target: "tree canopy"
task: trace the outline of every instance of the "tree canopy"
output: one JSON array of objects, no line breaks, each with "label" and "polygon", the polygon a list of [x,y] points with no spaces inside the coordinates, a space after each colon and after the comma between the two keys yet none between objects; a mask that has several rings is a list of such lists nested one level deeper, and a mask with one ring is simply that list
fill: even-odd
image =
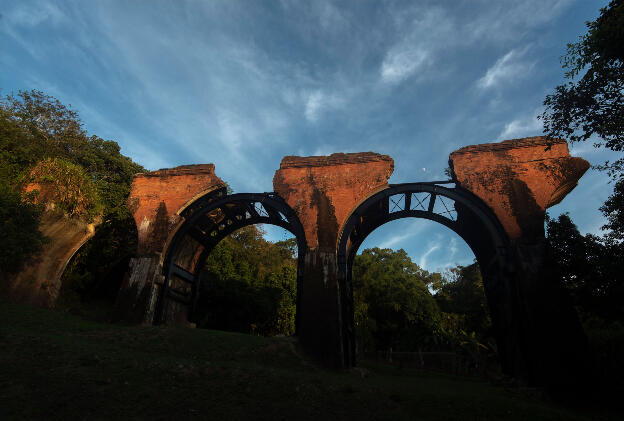
[{"label": "tree canopy", "polygon": [[246,226],[222,240],[208,256],[200,276],[200,290],[195,318],[199,327],[228,330],[265,335],[291,335],[295,333],[295,321],[297,286],[296,240],[292,238],[275,243],[265,240],[261,229],[255,226]]},{"label": "tree canopy", "polygon": [[[546,108],[541,117],[544,124],[544,131],[550,138],[564,138],[574,142],[586,141],[596,135],[594,141],[596,146],[603,146],[614,151],[621,152],[624,148],[624,0],[612,0],[607,7],[601,9],[600,15],[595,21],[587,22],[588,31],[575,43],[568,44],[567,53],[562,59],[563,68],[567,69],[565,76],[570,82],[557,86],[554,93],[547,96],[544,102]],[[606,163],[604,167],[616,174],[624,170],[624,157],[612,163]]]},{"label": "tree canopy", "polygon": [[[37,228],[41,210],[28,204],[32,196],[23,194],[25,186],[30,183],[45,185],[45,194],[52,193],[58,208],[69,215],[93,219],[96,215],[102,217],[102,224],[97,228],[95,238],[80,249],[65,273],[66,285],[74,285],[76,289],[84,292],[97,285],[120,282],[130,257],[135,252],[136,232],[132,218],[125,204],[134,175],[145,169],[122,154],[117,143],[87,133],[77,112],[54,98],[39,91],[33,90],[6,96],[0,100],[0,199],[11,204],[3,209],[0,222],[0,236],[10,237],[16,247],[0,247],[0,262],[22,262],[41,249],[41,236]],[[12,271],[17,270],[17,265],[11,264]],[[111,282],[113,272],[115,281]]]}]

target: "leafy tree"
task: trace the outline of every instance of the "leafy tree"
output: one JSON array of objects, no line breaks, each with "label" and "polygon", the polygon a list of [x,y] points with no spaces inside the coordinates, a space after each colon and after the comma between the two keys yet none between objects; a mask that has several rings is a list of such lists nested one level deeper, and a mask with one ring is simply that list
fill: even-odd
[{"label": "leafy tree", "polygon": [[274,335],[278,334],[291,335],[295,333],[296,289],[297,270],[296,257],[296,241],[291,239],[274,243],[266,241],[261,230],[255,226],[249,226],[241,229],[221,241],[212,251],[205,262],[200,281],[200,291],[195,319],[200,327],[237,331],[265,335]]},{"label": "leafy tree", "polygon": [[620,179],[615,184],[613,194],[608,198],[600,209],[603,214],[607,219],[607,223],[602,228],[608,231],[606,236],[610,241],[621,242],[624,238],[624,179]]},{"label": "leafy tree", "polygon": [[38,229],[41,213],[40,207],[22,199],[21,195],[4,183],[0,182],[0,281],[8,274],[19,271],[26,259],[40,251],[46,239]]},{"label": "leafy tree", "polygon": [[[600,15],[595,21],[587,22],[588,32],[575,43],[568,44],[567,53],[562,60],[566,78],[570,80],[567,84],[557,86],[555,93],[547,96],[544,102],[546,108],[541,117],[544,123],[544,132],[551,138],[566,138],[574,142],[586,141],[594,135],[598,136],[595,146],[603,146],[614,151],[622,151],[624,147],[624,0],[612,0],[607,7],[601,9]],[[613,175],[624,170],[624,159],[620,158],[611,164],[607,162],[605,166]]]},{"label": "leafy tree", "polygon": [[[447,331],[457,333],[461,331],[475,334],[481,339],[485,339],[490,336],[491,321],[484,291],[482,276],[477,262],[464,266],[458,266],[449,270],[441,287],[436,291],[435,298],[441,310],[446,316],[447,322],[453,320],[453,325],[444,326]],[[451,313],[454,317],[448,317]]]},{"label": "leafy tree", "polygon": [[[129,258],[136,251],[136,228],[125,203],[135,173],[145,171],[141,166],[121,154],[118,144],[87,133],[77,112],[66,106],[56,99],[41,92],[34,91],[19,91],[17,95],[8,95],[0,101],[0,182],[18,192],[28,181],[47,181],[59,188],[69,180],[78,180],[88,190],[83,197],[89,197],[87,211],[91,216],[101,213],[103,222],[96,230],[96,241],[90,241],[78,251],[65,271],[63,284],[75,285],[82,295],[91,295],[94,286],[109,283],[119,285],[123,273],[127,268]],[[71,189],[64,189],[69,197],[76,192]],[[34,169],[36,180],[30,178]],[[63,176],[71,173],[74,179]],[[80,199],[75,195],[73,203]],[[66,211],[73,212],[70,206]],[[87,186],[94,186],[94,191]]]},{"label": "leafy tree", "polygon": [[368,333],[359,328],[360,333],[372,336],[376,349],[413,350],[432,339],[440,329],[440,315],[438,307],[426,284],[428,273],[414,264],[404,250],[397,250],[373,248],[365,250],[356,257],[353,268],[353,283],[355,306],[355,323],[369,327]]},{"label": "leafy tree", "polygon": [[27,183],[37,186],[38,190],[33,191],[36,200],[42,203],[50,201],[55,203],[58,209],[63,211],[71,217],[81,217],[90,221],[101,213],[102,207],[95,185],[91,179],[80,166],[59,158],[46,158],[38,163],[30,172],[26,178]]},{"label": "leafy tree", "polygon": [[562,279],[571,294],[575,304],[582,317],[589,317],[593,315],[608,319],[618,319],[624,321],[624,277],[621,270],[624,264],[624,251],[621,243],[606,241],[590,234],[583,236],[567,214],[562,214],[556,219],[549,219],[547,223],[549,250],[553,276]]}]

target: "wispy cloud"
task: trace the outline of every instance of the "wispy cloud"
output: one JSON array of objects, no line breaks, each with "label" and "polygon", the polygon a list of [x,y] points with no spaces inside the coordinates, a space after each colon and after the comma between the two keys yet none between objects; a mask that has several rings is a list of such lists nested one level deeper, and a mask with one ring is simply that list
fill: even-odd
[{"label": "wispy cloud", "polygon": [[387,248],[396,249],[401,247],[405,247],[408,242],[421,233],[428,227],[424,224],[420,223],[421,224],[411,224],[407,229],[403,230],[399,233],[394,233],[382,241],[380,245],[381,248]]},{"label": "wispy cloud", "polygon": [[430,53],[426,49],[415,46],[411,48],[401,49],[397,48],[389,52],[383,62],[381,68],[381,77],[383,82],[392,83],[400,82],[423,68],[430,61]]},{"label": "wispy cloud", "polygon": [[483,90],[498,87],[502,84],[511,81],[528,77],[530,74],[535,64],[535,62],[524,60],[528,50],[528,46],[522,49],[514,49],[510,51],[496,61],[477,82],[477,86]]},{"label": "wispy cloud", "polygon": [[399,33],[399,40],[387,51],[380,67],[380,76],[383,83],[399,83],[425,70],[434,60],[433,53],[440,45],[445,43],[449,40],[448,35],[452,29],[450,20],[443,9],[437,8],[416,8],[408,12],[408,18],[400,15],[395,16],[395,24]]},{"label": "wispy cloud", "polygon": [[541,109],[537,109],[533,111],[520,116],[505,124],[504,128],[498,136],[498,139],[501,140],[531,136],[537,136],[542,135],[543,123],[536,117],[541,114]]},{"label": "wispy cloud", "polygon": [[316,122],[325,110],[336,108],[344,104],[344,100],[336,95],[329,95],[320,90],[315,90],[308,94],[305,103],[305,109],[304,114],[306,119],[311,122]]},{"label": "wispy cloud", "polygon": [[5,17],[9,20],[12,25],[24,26],[32,28],[45,22],[47,23],[58,24],[67,19],[65,15],[55,4],[48,2],[38,1],[27,5],[24,4],[12,10]]},{"label": "wispy cloud", "polygon": [[439,243],[429,244],[427,251],[421,256],[419,263],[420,268],[426,268],[427,266],[427,261],[430,255],[435,252],[441,248],[441,246]]}]

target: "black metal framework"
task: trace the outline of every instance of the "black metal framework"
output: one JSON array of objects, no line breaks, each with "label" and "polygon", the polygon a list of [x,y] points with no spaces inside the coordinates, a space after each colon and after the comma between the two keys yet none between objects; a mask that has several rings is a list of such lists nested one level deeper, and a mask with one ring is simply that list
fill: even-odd
[{"label": "black metal framework", "polygon": [[[297,310],[299,307],[302,267],[305,250],[305,232],[296,214],[281,197],[274,193],[244,193],[227,195],[227,190],[223,188],[206,194],[185,208],[181,213],[184,221],[173,237],[165,253],[163,264],[164,281],[158,293],[154,318],[154,324],[163,323],[175,316],[169,313],[181,313],[179,306],[185,307],[188,320],[192,322],[199,291],[199,274],[202,264],[208,255],[221,240],[235,231],[248,225],[261,224],[270,224],[279,226],[291,232],[297,238],[298,252],[297,300]],[[176,311],[171,312],[172,302],[177,307]]]},{"label": "black metal framework", "polygon": [[386,189],[371,196],[355,209],[345,224],[340,236],[337,253],[343,327],[343,339],[345,366],[349,367],[355,365],[355,344],[353,312],[352,267],[356,253],[367,236],[380,226],[391,221],[409,217],[424,218],[443,224],[461,236],[470,247],[478,261],[484,278],[494,279],[496,271],[504,264],[508,242],[508,238],[499,221],[487,205],[472,193],[460,187],[444,187],[439,184],[452,184],[448,182],[413,183],[391,185]]}]

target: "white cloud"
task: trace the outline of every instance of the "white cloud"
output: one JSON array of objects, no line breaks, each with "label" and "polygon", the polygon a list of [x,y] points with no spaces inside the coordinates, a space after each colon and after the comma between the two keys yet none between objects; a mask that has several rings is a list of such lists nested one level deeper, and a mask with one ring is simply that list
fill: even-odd
[{"label": "white cloud", "polygon": [[440,247],[441,247],[439,243],[434,243],[436,244],[429,245],[429,247],[427,251],[422,255],[418,265],[422,268],[426,268],[427,266],[427,260],[431,254],[440,249]]},{"label": "white cloud", "polygon": [[528,47],[521,50],[515,49],[510,51],[495,62],[487,71],[484,76],[477,81],[477,86],[482,89],[495,88],[506,82],[527,77],[532,70],[535,64],[534,62],[522,61],[528,50]]},{"label": "white cloud", "polygon": [[305,105],[305,116],[308,120],[313,122],[317,120],[319,115],[319,110],[322,106],[323,98],[323,94],[319,91],[315,91],[309,95]]},{"label": "white cloud", "polygon": [[344,104],[344,100],[336,95],[329,95],[320,90],[316,90],[309,93],[305,101],[305,107],[304,114],[306,119],[311,122],[315,122],[318,121],[321,115],[325,110],[338,108]]},{"label": "white cloud", "polygon": [[427,229],[427,225],[422,223],[418,223],[416,224],[412,224],[405,230],[398,234],[393,235],[386,239],[380,244],[380,248],[389,248],[396,249],[400,245],[407,245],[406,243],[414,237],[421,233],[426,229]]},{"label": "white cloud", "polygon": [[429,51],[416,46],[405,50],[399,48],[389,51],[381,66],[381,77],[383,82],[390,83],[395,83],[400,82],[423,68],[429,62]]},{"label": "white cloud", "polygon": [[453,24],[445,11],[439,8],[424,9],[417,7],[411,10],[398,12],[395,16],[395,24],[399,33],[399,40],[387,51],[380,67],[380,75],[383,83],[399,83],[424,70],[434,62],[433,52],[449,42]]},{"label": "white cloud", "polygon": [[541,110],[537,109],[532,112],[517,118],[506,124],[504,128],[497,138],[502,140],[541,135],[543,127],[541,120],[537,120],[537,116],[541,114]]}]

